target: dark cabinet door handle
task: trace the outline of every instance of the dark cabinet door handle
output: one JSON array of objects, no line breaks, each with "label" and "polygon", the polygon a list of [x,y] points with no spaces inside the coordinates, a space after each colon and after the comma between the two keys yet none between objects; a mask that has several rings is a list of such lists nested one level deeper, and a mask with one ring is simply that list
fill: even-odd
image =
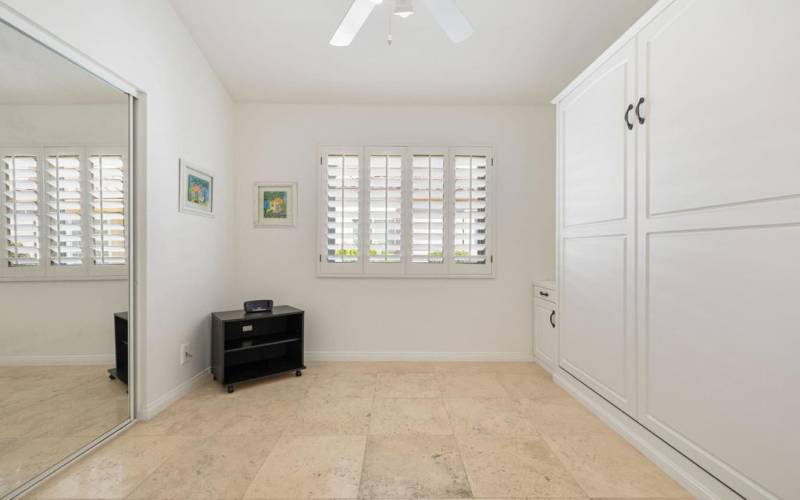
[{"label": "dark cabinet door handle", "polygon": [[544,297],[549,297],[549,293],[544,291],[540,291],[539,294]]},{"label": "dark cabinet door handle", "polygon": [[550,323],[554,329],[556,326],[554,319],[556,312],[554,311],[552,311],[550,317]]},{"label": "dark cabinet door handle", "polygon": [[642,103],[643,105],[645,101],[645,97],[640,97],[635,109],[636,115],[640,124],[644,124],[645,122],[645,118],[642,114],[641,109]]},{"label": "dark cabinet door handle", "polygon": [[628,129],[630,130],[632,129],[634,125],[633,124],[630,120],[630,113],[634,108],[633,104],[630,104],[627,109],[624,116],[624,119]]}]

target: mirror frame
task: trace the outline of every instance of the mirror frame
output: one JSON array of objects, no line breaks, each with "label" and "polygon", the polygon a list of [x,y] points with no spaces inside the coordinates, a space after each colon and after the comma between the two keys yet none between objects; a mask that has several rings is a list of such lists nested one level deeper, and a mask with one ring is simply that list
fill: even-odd
[{"label": "mirror frame", "polygon": [[139,349],[138,322],[139,316],[136,281],[139,256],[137,234],[139,208],[136,179],[140,176],[139,169],[143,164],[139,159],[137,153],[140,144],[138,138],[142,136],[142,129],[138,119],[142,112],[144,94],[133,85],[107,68],[0,1],[0,23],[5,25],[49,50],[57,54],[127,95],[128,105],[128,150],[129,166],[127,174],[128,190],[128,306],[128,334],[129,342],[128,379],[129,415],[126,420],[71,453],[10,492],[0,493],[3,498],[16,498],[30,491],[69,465],[110,440],[136,423],[138,410],[139,372]]}]

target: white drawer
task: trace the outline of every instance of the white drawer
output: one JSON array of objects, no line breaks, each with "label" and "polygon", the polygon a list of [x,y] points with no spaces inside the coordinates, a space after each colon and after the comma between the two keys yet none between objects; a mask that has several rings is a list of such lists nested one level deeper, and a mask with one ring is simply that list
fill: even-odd
[{"label": "white drawer", "polygon": [[558,300],[557,294],[554,290],[547,288],[536,286],[534,288],[535,298],[549,301],[557,304],[557,298]]}]

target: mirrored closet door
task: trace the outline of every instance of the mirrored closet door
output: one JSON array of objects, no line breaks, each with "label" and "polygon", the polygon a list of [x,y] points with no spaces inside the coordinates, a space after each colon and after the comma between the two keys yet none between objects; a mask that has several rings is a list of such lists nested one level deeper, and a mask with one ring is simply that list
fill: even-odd
[{"label": "mirrored closet door", "polygon": [[130,421],[133,377],[128,328],[129,299],[130,241],[130,120],[131,97],[12,27],[0,21],[0,497],[30,485],[64,462]]}]

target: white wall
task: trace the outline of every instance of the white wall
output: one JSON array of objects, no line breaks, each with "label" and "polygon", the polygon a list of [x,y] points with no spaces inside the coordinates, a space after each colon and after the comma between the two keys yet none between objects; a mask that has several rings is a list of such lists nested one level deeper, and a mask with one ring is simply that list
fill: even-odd
[{"label": "white wall", "polygon": [[[397,359],[418,357],[508,359],[530,358],[532,344],[532,280],[554,277],[554,115],[550,106],[469,107],[276,105],[244,103],[237,105],[236,216],[237,257],[236,284],[230,297],[234,307],[246,299],[267,298],[306,309],[306,348],[313,357],[344,358],[377,357]],[[316,277],[318,147],[322,145],[403,145],[408,144],[451,145],[494,145],[496,173],[496,279],[341,279]],[[296,229],[254,229],[253,224],[253,181],[298,181],[299,209]]]},{"label": "white wall", "polygon": [[[145,255],[146,275],[139,285],[145,288],[145,323],[140,331],[145,335],[142,404],[148,414],[160,410],[183,384],[209,366],[209,313],[222,307],[230,269],[232,242],[228,229],[232,159],[233,108],[232,101],[167,1],[158,0],[73,0],[66,2],[51,0],[6,0],[7,4],[134,84],[147,94],[146,165],[146,234],[138,235],[146,241]],[[215,176],[216,218],[208,218],[179,214],[177,210],[178,159],[182,157],[191,160]],[[195,356],[183,367],[178,364],[179,345],[190,341]]]},{"label": "white wall", "polygon": [[[128,280],[100,281],[22,282],[0,282],[0,303],[3,307],[0,334],[0,364],[57,363],[71,362],[88,363],[107,363],[113,359],[114,349],[113,334],[114,328],[113,313],[128,310]],[[0,147],[97,146],[125,146],[128,141],[128,104],[124,102],[119,104],[44,105],[0,105]]]}]

